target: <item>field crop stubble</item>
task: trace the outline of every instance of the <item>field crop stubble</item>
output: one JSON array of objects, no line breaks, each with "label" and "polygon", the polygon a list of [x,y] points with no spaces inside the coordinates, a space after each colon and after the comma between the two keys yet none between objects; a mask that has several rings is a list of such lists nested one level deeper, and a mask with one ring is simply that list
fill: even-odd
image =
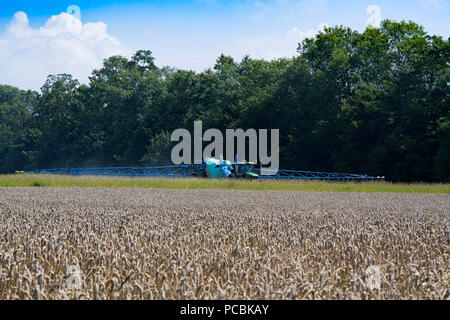
[{"label": "field crop stubble", "polygon": [[[448,195],[324,193],[262,191],[113,189],[75,188],[0,188],[0,299],[449,299],[449,225],[450,199]],[[372,266],[380,268],[380,289],[368,287],[366,270]],[[77,287],[67,283],[73,276],[73,268],[79,270]]]}]

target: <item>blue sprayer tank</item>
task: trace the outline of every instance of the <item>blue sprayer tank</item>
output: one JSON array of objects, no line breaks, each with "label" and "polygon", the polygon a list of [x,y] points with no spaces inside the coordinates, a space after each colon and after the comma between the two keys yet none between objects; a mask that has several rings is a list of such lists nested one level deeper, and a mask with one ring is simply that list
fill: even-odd
[{"label": "blue sprayer tank", "polygon": [[231,175],[232,165],[230,161],[225,160],[221,160],[210,158],[205,158],[204,161],[206,166],[206,170],[208,177],[209,178],[213,179],[222,178],[227,178]]}]

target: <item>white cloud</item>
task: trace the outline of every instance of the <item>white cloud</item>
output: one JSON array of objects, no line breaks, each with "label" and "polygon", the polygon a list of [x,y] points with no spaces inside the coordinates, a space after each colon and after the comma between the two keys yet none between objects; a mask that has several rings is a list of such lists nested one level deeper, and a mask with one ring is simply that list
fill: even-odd
[{"label": "white cloud", "polygon": [[294,27],[286,33],[288,34],[286,35],[294,35],[298,38],[304,40],[302,39],[313,37],[320,31],[324,30],[324,28],[328,28],[328,26],[326,23],[322,23],[315,29],[309,29],[305,32],[301,30],[300,30],[296,27]]},{"label": "white cloud", "polygon": [[121,44],[119,40],[107,34],[107,26],[104,22],[88,23],[84,24],[74,16],[66,13],[53,16],[43,26],[38,29],[30,27],[27,15],[23,12],[17,12],[4,34],[0,36],[0,84],[9,84],[25,89],[40,89],[49,74],[69,73],[83,83],[88,83],[88,77],[93,69],[101,67],[104,58],[114,55],[129,55],[131,52]]},{"label": "white cloud", "polygon": [[284,34],[270,34],[258,37],[250,38],[245,38],[237,41],[227,54],[231,54],[235,58],[240,59],[247,54],[252,58],[263,59],[275,59],[285,57],[291,57],[296,55],[298,44],[306,38],[314,37],[318,32],[322,31],[328,24],[322,23],[317,28],[304,31],[294,27]]}]

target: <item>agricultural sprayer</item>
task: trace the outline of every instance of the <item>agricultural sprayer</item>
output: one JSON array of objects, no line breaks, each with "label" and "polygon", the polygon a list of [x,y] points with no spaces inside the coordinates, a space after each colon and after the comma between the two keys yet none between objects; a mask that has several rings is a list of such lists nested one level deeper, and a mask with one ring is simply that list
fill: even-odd
[{"label": "agricultural sprayer", "polygon": [[131,176],[154,177],[203,177],[213,179],[217,179],[221,178],[228,179],[291,179],[314,180],[343,181],[382,181],[385,177],[377,177],[360,174],[335,173],[291,170],[270,170],[257,167],[256,163],[244,161],[240,162],[236,160],[232,161],[220,159],[209,158],[205,158],[202,164],[149,167],[113,167],[91,168],[66,168],[44,169],[22,172],[20,173],[35,174],[47,174],[109,176]]}]

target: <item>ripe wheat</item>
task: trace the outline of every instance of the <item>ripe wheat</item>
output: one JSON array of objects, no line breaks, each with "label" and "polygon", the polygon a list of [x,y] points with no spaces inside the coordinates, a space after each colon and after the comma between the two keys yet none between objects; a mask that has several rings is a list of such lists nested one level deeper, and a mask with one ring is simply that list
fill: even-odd
[{"label": "ripe wheat", "polygon": [[[0,299],[450,299],[449,225],[450,199],[448,195],[308,193],[302,192],[204,190],[91,189],[85,188],[0,188]],[[374,273],[379,286],[368,285]]]}]

